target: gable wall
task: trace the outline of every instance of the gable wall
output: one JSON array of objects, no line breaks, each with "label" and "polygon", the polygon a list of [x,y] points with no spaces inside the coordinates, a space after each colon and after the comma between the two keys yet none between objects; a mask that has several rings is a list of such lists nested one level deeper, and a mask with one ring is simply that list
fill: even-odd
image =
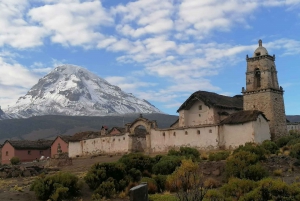
[{"label": "gable wall", "polygon": [[[15,156],[15,150],[11,145],[10,143],[6,142],[3,146],[1,152],[2,150],[2,162],[0,163],[5,164],[10,164],[10,159]],[[8,152],[8,155],[6,155],[6,152]]]},{"label": "gable wall", "polygon": [[256,121],[253,122],[253,125],[255,133],[255,142],[257,143],[261,143],[265,140],[271,140],[271,137],[269,125],[267,120],[261,115],[259,115]]},{"label": "gable wall", "polygon": [[51,157],[55,157],[53,156],[57,154],[58,143],[59,144],[60,144],[62,152],[63,153],[68,152],[68,143],[67,143],[59,137],[57,137],[55,141],[53,143],[51,147]]}]

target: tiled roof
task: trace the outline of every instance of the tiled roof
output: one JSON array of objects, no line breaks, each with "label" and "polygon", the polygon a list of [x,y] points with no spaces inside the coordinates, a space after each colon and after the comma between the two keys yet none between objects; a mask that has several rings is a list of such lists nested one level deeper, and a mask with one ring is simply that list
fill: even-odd
[{"label": "tiled roof", "polygon": [[111,128],[108,132],[109,135],[114,129],[116,129],[121,133],[125,133],[125,128],[123,127],[115,127]]},{"label": "tiled roof", "polygon": [[210,92],[204,91],[197,91],[191,95],[179,108],[177,111],[178,112],[181,110],[188,110],[194,103],[195,102],[199,100],[203,101],[207,106],[212,107],[216,107],[230,109],[242,110],[243,108],[243,100],[242,95],[238,95],[231,97],[217,94],[217,93]]}]

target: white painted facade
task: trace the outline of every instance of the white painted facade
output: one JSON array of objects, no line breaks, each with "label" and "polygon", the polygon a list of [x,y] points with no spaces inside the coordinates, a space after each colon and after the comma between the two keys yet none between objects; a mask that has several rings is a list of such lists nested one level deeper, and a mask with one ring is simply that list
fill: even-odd
[{"label": "white painted facade", "polygon": [[265,140],[270,140],[270,132],[268,123],[265,118],[261,115],[260,115],[256,121],[252,121],[240,124],[233,124],[235,125],[225,124],[220,126],[220,132],[221,136],[220,143],[220,147],[227,149],[234,149],[241,145],[245,144],[247,142],[252,142],[260,144],[261,143]]},{"label": "white painted facade", "polygon": [[125,135],[104,136],[103,136],[96,138],[90,139],[86,139],[79,141],[73,142],[69,142],[69,157],[84,156],[88,155],[105,154],[113,154],[124,153],[128,152],[128,143],[129,139],[128,134],[123,134]]}]

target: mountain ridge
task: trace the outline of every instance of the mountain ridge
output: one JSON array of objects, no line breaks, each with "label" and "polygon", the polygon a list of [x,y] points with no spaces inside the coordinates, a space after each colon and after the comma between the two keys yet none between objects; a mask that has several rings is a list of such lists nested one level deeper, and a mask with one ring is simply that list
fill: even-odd
[{"label": "mountain ridge", "polygon": [[26,95],[20,97],[17,101],[15,105],[11,106],[9,110],[1,117],[6,118],[27,118],[32,116],[55,115],[80,116],[102,116],[117,115],[131,113],[161,113],[161,111],[147,101],[142,99],[137,98],[130,93],[127,93],[123,91],[117,86],[111,84],[104,79],[92,73],[86,69],[78,66],[68,64],[66,65],[58,66],[42,78],[28,91]]}]

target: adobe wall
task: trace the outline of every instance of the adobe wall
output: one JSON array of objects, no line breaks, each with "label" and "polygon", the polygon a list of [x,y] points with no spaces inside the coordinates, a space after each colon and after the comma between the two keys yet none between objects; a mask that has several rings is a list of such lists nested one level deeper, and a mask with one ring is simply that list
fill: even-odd
[{"label": "adobe wall", "polygon": [[[51,157],[51,152],[50,148],[46,150],[34,150],[30,149],[22,150],[15,150],[15,156],[19,158],[21,162],[30,162],[41,158],[41,156],[42,156],[46,157],[44,158]],[[30,154],[27,152],[30,151]]]},{"label": "adobe wall", "polygon": [[75,157],[80,156],[82,155],[82,151],[83,141],[77,141],[73,142],[69,141],[68,156],[71,158]]},{"label": "adobe wall", "polygon": [[253,121],[253,126],[255,133],[255,138],[254,136],[255,143],[261,143],[266,140],[271,140],[270,131],[269,125],[267,120],[261,115],[260,114],[258,118],[254,123]]},{"label": "adobe wall", "polygon": [[272,91],[270,89],[266,90],[262,90],[258,92],[249,93],[245,93],[243,97],[244,99],[244,110],[259,110],[263,112],[270,121],[269,123],[271,135],[272,140],[276,139],[287,134],[286,120],[285,113],[283,98],[283,96],[281,92]]},{"label": "adobe wall", "polygon": [[103,136],[96,138],[92,139],[88,139],[76,142],[69,142],[69,157],[84,156],[88,155],[105,154],[111,154],[124,153],[128,152],[128,144],[129,139],[128,134],[122,134],[124,135]]},{"label": "adobe wall", "polygon": [[227,124],[220,126],[220,133],[222,133],[222,135],[220,137],[220,146],[224,149],[233,149],[239,146],[240,145],[244,144],[247,142],[254,142],[254,134],[253,129],[252,122],[248,122],[248,123],[239,124],[235,124],[233,125]]},{"label": "adobe wall", "polygon": [[53,143],[51,147],[51,157],[53,157],[57,154],[58,144],[60,144],[61,149],[62,153],[68,152],[68,143],[67,143],[59,137],[57,137],[55,141]]},{"label": "adobe wall", "polygon": [[151,148],[150,153],[163,153],[168,151],[173,148],[178,148],[184,146],[193,147],[200,150],[207,150],[218,149],[218,126],[209,126],[205,127],[182,128],[172,129],[156,130],[152,129],[150,137],[151,144]]},{"label": "adobe wall", "polygon": [[265,140],[270,140],[269,127],[268,122],[260,115],[257,121],[253,121],[244,123],[231,125],[229,124],[221,125],[219,131],[221,135],[220,136],[220,146],[225,149],[234,149],[241,145],[242,145],[248,142],[261,143]]},{"label": "adobe wall", "polygon": [[[2,148],[2,162],[0,163],[5,164],[10,164],[10,160],[14,155],[15,157],[15,151],[13,147],[12,147],[10,143],[5,143]],[[8,152],[8,154],[5,153]]]}]

